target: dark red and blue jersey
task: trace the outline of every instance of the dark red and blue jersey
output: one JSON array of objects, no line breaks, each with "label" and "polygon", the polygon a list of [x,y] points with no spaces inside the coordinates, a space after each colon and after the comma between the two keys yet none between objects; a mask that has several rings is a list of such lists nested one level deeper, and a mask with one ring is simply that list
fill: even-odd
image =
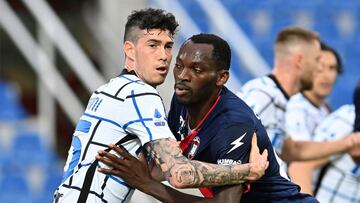
[{"label": "dark red and blue jersey", "polygon": [[[283,201],[292,202],[318,202],[309,195],[299,193],[300,187],[289,181],[285,173],[281,171],[279,164],[271,143],[265,129],[250,107],[224,86],[219,97],[212,110],[201,124],[195,129],[196,132],[183,154],[189,158],[206,162],[226,165],[248,163],[251,145],[252,136],[254,132],[257,134],[258,145],[261,152],[265,149],[269,151],[268,159],[270,164],[263,177],[259,180],[251,184],[251,188],[249,192],[243,194],[241,202],[279,202]],[[187,136],[194,135],[188,126],[186,106],[180,105],[174,95],[172,102],[168,118],[170,128],[178,140],[186,139]]]}]

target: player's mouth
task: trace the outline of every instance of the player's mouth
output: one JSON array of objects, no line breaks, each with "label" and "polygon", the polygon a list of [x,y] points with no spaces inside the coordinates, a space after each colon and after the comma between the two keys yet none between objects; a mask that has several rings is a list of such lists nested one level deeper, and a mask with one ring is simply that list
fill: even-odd
[{"label": "player's mouth", "polygon": [[184,85],[180,83],[176,83],[174,87],[175,91],[175,93],[177,96],[181,96],[187,94],[189,91],[190,93],[190,88],[185,85]]},{"label": "player's mouth", "polygon": [[161,74],[167,74],[168,69],[167,66],[161,66],[155,69]]}]

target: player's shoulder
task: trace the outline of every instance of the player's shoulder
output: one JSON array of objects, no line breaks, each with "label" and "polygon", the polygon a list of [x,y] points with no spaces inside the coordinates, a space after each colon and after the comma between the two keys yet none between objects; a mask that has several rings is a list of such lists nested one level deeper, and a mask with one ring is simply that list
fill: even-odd
[{"label": "player's shoulder", "polygon": [[145,83],[141,80],[135,75],[131,74],[122,74],[115,78],[112,78],[108,83],[100,87],[97,91],[101,91],[106,92],[120,98],[124,99],[132,95],[141,94],[153,94],[158,95],[158,93],[156,89],[152,86],[146,83]]},{"label": "player's shoulder", "polygon": [[290,110],[295,108],[298,109],[306,109],[312,106],[302,93],[298,93],[292,96],[291,96],[287,104],[287,109]]},{"label": "player's shoulder", "polygon": [[245,83],[237,94],[240,98],[246,98],[248,94],[258,93],[264,95],[266,95],[270,97],[274,97],[278,91],[278,88],[275,82],[268,76],[263,76],[251,80]]},{"label": "player's shoulder", "polygon": [[247,89],[256,88],[260,89],[269,88],[276,88],[276,84],[274,82],[270,77],[266,76],[261,76],[263,77],[260,77],[250,80],[244,84],[242,89]]},{"label": "player's shoulder", "polygon": [[335,110],[334,112],[329,115],[331,116],[345,118],[354,117],[351,115],[355,115],[355,106],[351,104],[348,104],[344,105]]}]

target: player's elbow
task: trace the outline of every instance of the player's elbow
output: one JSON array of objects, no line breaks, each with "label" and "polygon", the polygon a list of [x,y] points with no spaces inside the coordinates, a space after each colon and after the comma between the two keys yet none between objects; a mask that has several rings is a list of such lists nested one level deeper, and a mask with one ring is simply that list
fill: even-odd
[{"label": "player's elbow", "polygon": [[180,182],[175,178],[171,177],[167,179],[169,183],[169,184],[178,189],[181,189],[190,187],[189,185],[184,182]]}]

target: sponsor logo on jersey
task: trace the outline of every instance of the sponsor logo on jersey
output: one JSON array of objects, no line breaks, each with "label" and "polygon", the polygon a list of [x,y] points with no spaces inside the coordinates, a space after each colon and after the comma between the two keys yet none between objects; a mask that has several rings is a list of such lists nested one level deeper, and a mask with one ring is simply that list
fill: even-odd
[{"label": "sponsor logo on jersey", "polygon": [[237,139],[230,144],[234,146],[227,152],[227,154],[231,152],[239,147],[244,144],[242,141],[242,140],[245,136],[247,134],[246,132]]},{"label": "sponsor logo on jersey", "polygon": [[218,159],[217,162],[217,164],[222,165],[231,165],[242,164],[242,161],[241,160],[225,159]]},{"label": "sponsor logo on jersey", "polygon": [[193,159],[200,145],[200,139],[197,135],[192,141],[190,148],[190,150],[188,154],[188,157],[189,159]]}]

